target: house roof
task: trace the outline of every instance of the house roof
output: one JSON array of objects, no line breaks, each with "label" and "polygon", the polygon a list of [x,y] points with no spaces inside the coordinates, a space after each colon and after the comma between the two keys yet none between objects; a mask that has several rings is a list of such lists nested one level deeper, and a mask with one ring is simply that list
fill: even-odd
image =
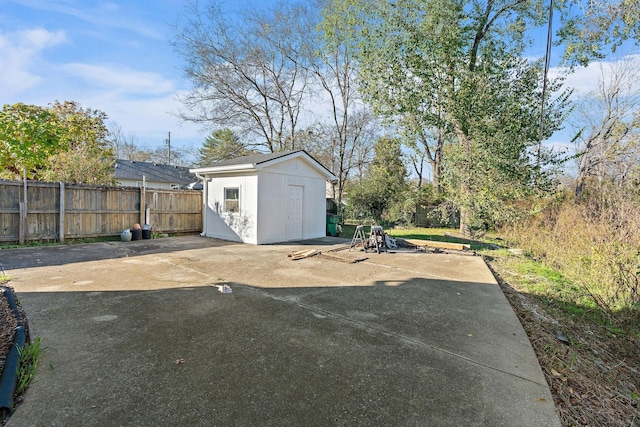
[{"label": "house roof", "polygon": [[258,170],[275,163],[299,157],[303,158],[313,166],[329,180],[337,179],[334,174],[316,160],[304,150],[295,150],[282,152],[257,154],[253,154],[219,162],[209,167],[190,169],[189,170],[197,175],[209,175],[222,173]]},{"label": "house roof", "polygon": [[191,183],[197,181],[197,177],[189,171],[187,167],[135,161],[117,159],[115,166],[115,176],[116,180],[132,180],[141,181],[144,174],[146,181],[169,183],[182,185]]}]

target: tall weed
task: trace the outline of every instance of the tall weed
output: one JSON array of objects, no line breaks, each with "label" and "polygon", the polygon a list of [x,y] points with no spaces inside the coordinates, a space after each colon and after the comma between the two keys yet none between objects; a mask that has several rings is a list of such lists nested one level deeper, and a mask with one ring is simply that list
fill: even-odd
[{"label": "tall weed", "polygon": [[603,310],[611,316],[623,322],[640,319],[640,200],[636,193],[616,187],[603,186],[577,200],[569,193],[562,194],[554,200],[540,213],[503,230],[508,240],[516,244],[530,256],[562,272],[563,276],[581,288]]}]

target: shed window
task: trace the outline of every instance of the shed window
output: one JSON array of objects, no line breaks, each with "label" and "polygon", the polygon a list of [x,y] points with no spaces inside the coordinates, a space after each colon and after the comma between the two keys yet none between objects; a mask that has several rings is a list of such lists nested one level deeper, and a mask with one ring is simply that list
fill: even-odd
[{"label": "shed window", "polygon": [[225,200],[224,201],[224,207],[226,212],[239,212],[239,188],[225,188],[224,191]]}]

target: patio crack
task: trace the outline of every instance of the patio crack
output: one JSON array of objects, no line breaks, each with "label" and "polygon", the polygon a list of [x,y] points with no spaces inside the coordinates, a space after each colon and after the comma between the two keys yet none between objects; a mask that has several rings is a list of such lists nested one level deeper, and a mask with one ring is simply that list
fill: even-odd
[{"label": "patio crack", "polygon": [[297,297],[283,296],[277,295],[270,293],[266,290],[250,287],[246,288],[265,296],[276,300],[295,305],[306,310],[315,312],[334,319],[340,322],[348,324],[359,329],[391,337],[410,344],[462,360],[468,363],[513,377],[540,386],[548,387],[546,383],[542,383],[518,374],[501,369],[473,359],[458,353],[428,343],[416,338],[399,333],[390,331],[379,325],[372,325],[364,321],[355,319],[344,315],[302,302]]}]

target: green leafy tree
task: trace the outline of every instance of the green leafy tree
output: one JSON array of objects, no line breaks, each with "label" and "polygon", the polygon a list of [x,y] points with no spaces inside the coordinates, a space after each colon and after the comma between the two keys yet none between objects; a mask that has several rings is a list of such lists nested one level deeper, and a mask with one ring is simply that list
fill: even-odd
[{"label": "green leafy tree", "polygon": [[23,104],[5,105],[0,115],[0,143],[2,148],[0,156],[1,175],[7,178],[16,178],[25,170],[28,178],[41,180],[106,184],[113,182],[113,155],[106,138],[108,133],[104,123],[106,115],[98,110],[83,109],[78,103],[68,101],[63,103],[56,102],[48,108]]},{"label": "green leafy tree", "polygon": [[250,154],[253,152],[245,147],[237,136],[231,129],[221,129],[212,132],[210,136],[206,137],[202,147],[198,151],[199,156],[197,162],[199,166],[208,166],[221,161],[231,159]]},{"label": "green leafy tree", "polygon": [[385,219],[393,221],[398,220],[398,216],[392,213],[399,213],[398,205],[403,203],[408,188],[406,168],[402,160],[401,144],[399,140],[395,138],[384,137],[377,140],[374,146],[374,156],[364,179],[350,186],[348,190],[349,197],[348,205],[352,215],[358,217],[362,214],[379,222]]},{"label": "green leafy tree", "polygon": [[[395,2],[354,0],[335,0],[334,13],[344,16],[344,21],[351,33],[351,45],[360,66],[363,91],[377,112],[397,121],[408,136],[421,140],[429,158],[439,187],[443,185],[447,191],[447,197],[461,209],[461,231],[466,234],[474,218],[485,216],[511,193],[525,195],[546,183],[530,156],[531,149],[539,140],[539,108],[541,96],[542,65],[521,59],[526,43],[525,28],[541,24],[546,16],[541,1],[477,1],[472,6],[460,0],[403,0]],[[561,95],[554,99],[546,98],[545,138],[559,125],[566,95]],[[559,90],[558,82],[551,82],[551,89]],[[440,183],[440,173],[445,175],[446,183]],[[428,134],[437,136],[429,141]]]},{"label": "green leafy tree", "polygon": [[564,55],[565,62],[571,65],[587,65],[592,59],[603,59],[608,51],[615,52],[626,40],[634,40],[637,45],[640,40],[640,0],[579,1],[564,0],[555,3],[560,12],[561,25],[556,34],[558,41],[565,46]]},{"label": "green leafy tree", "polygon": [[42,107],[18,103],[13,105],[5,105],[0,113],[0,177],[11,179],[18,178],[25,171],[28,178],[35,178],[48,161],[49,157],[62,149],[63,143],[59,136],[60,129],[57,124],[57,116],[49,109]]},{"label": "green leafy tree", "polygon": [[83,109],[78,102],[66,101],[62,103],[56,101],[50,108],[57,118],[57,122],[62,149],[50,157],[46,168],[42,171],[41,179],[49,181],[56,181],[101,184],[110,184],[114,182],[113,171],[114,153],[107,139],[108,131],[105,122],[108,116],[101,110]]},{"label": "green leafy tree", "polygon": [[[525,60],[502,54],[502,59],[491,64],[485,63],[471,75],[466,75],[460,89],[455,92],[460,102],[455,104],[451,117],[457,140],[446,147],[444,159],[443,178],[447,196],[460,210],[460,232],[467,234],[509,221],[516,221],[519,216],[527,213],[521,202],[530,196],[548,194],[552,188],[551,174],[554,157],[541,153],[542,162],[538,164],[534,155],[539,139],[539,102],[541,95],[539,69]],[[567,92],[548,105],[545,129],[549,137],[551,131],[558,128],[564,117]]]}]

